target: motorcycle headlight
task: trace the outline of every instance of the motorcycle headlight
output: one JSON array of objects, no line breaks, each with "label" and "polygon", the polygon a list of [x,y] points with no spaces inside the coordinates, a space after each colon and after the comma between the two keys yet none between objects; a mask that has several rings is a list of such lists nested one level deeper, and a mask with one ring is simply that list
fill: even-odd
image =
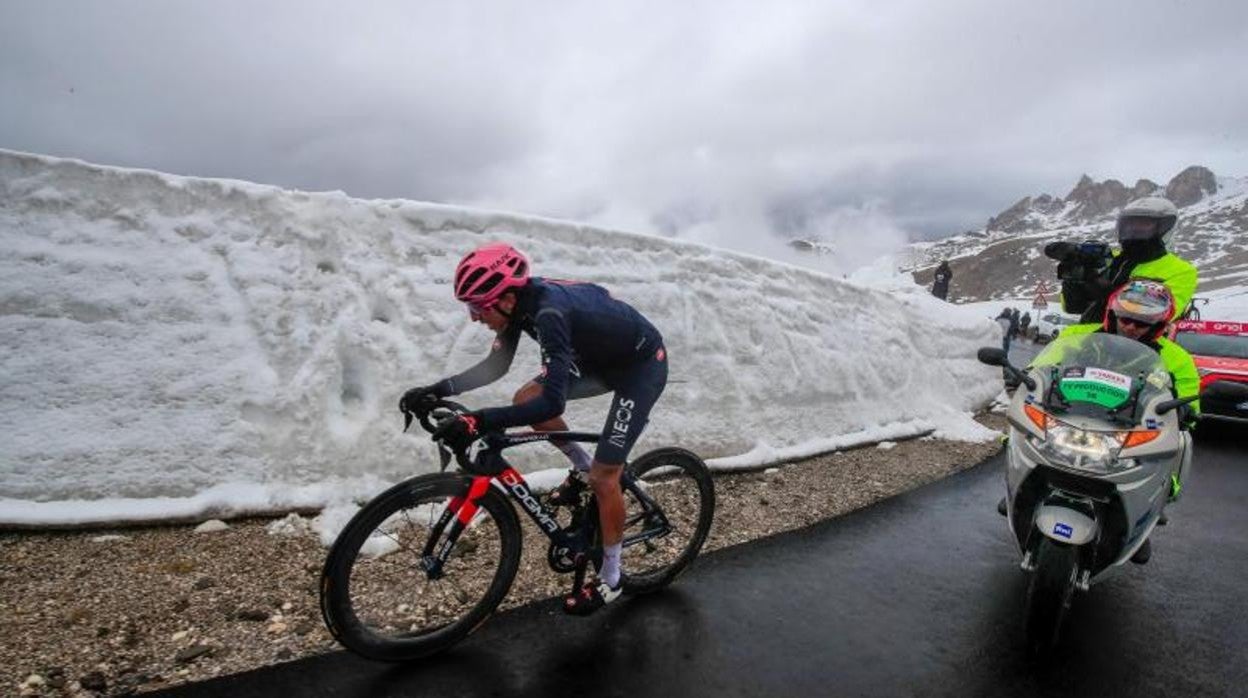
[{"label": "motorcycle headlight", "polygon": [[1118,432],[1104,432],[1086,431],[1066,424],[1058,423],[1047,430],[1045,439],[1037,445],[1039,452],[1056,465],[1093,472],[1106,473],[1121,471],[1131,467],[1134,462],[1130,459],[1118,459],[1117,454],[1122,444]]}]

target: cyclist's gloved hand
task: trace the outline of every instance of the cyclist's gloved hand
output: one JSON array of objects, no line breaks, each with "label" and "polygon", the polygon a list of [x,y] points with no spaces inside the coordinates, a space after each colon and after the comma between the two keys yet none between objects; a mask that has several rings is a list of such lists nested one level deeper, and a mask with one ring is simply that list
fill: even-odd
[{"label": "cyclist's gloved hand", "polygon": [[441,383],[413,388],[405,392],[399,402],[399,410],[404,413],[426,414],[432,409],[438,399],[444,396],[440,390]]},{"label": "cyclist's gloved hand", "polygon": [[457,415],[441,422],[431,435],[433,439],[441,442],[453,450],[458,451],[464,450],[479,437],[482,431],[482,423],[479,413],[470,412]]}]

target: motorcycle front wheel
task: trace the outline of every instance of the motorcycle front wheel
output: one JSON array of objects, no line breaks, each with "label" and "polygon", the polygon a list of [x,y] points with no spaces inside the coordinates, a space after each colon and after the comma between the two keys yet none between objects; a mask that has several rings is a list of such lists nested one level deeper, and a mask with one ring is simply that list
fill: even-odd
[{"label": "motorcycle front wheel", "polygon": [[1025,632],[1029,651],[1034,656],[1047,656],[1057,645],[1062,623],[1070,606],[1075,586],[1077,571],[1077,551],[1075,547],[1057,542],[1045,537],[1036,552],[1036,565],[1027,593],[1025,624]]}]

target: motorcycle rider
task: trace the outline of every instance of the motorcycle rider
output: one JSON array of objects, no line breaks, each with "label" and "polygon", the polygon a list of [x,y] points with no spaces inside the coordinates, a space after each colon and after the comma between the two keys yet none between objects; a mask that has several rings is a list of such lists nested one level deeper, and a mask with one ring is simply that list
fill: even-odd
[{"label": "motorcycle rider", "polygon": [[[1198,395],[1200,390],[1200,378],[1193,358],[1182,346],[1164,336],[1167,327],[1174,316],[1176,305],[1169,288],[1159,281],[1136,279],[1128,282],[1111,294],[1101,322],[1072,325],[1063,330],[1062,337],[1103,332],[1120,335],[1143,343],[1159,353],[1173,379],[1173,392],[1180,398]],[[1187,418],[1182,421],[1189,429],[1194,425],[1194,419],[1199,413],[1199,400],[1189,404]]]},{"label": "motorcycle rider", "polygon": [[[1062,331],[1060,337],[1065,338],[1102,332],[1120,335],[1140,342],[1158,352],[1172,378],[1172,389],[1176,397],[1198,396],[1200,391],[1200,378],[1193,358],[1183,347],[1163,336],[1167,327],[1174,316],[1176,308],[1173,296],[1166,285],[1158,281],[1138,279],[1128,282],[1110,294],[1101,322],[1070,325]],[[1170,502],[1177,501],[1190,465],[1190,453],[1181,460],[1180,472],[1171,474]],[[1199,400],[1177,408],[1181,427],[1189,431],[1194,428],[1200,409]],[[1138,562],[1146,562],[1151,554],[1151,543],[1146,542],[1134,558]],[[998,513],[1006,514],[1006,501],[1003,497],[998,503]]]},{"label": "motorcycle rider", "polygon": [[1046,256],[1059,261],[1057,273],[1062,282],[1061,296],[1063,311],[1080,315],[1083,323],[1098,323],[1102,320],[1109,293],[1130,279],[1143,278],[1159,280],[1169,288],[1176,306],[1176,317],[1182,317],[1186,312],[1198,285],[1198,273],[1193,265],[1167,250],[1178,219],[1178,210],[1170,200],[1160,197],[1145,197],[1128,203],[1119,213],[1116,224],[1117,236],[1121,249],[1112,251],[1102,243],[1090,242],[1079,245],[1067,242],[1048,243],[1044,250]]},{"label": "motorcycle rider", "polygon": [[660,332],[633,307],[611,297],[604,288],[591,284],[530,277],[528,259],[511,245],[493,242],[473,250],[459,262],[453,279],[455,298],[467,304],[471,318],[497,333],[490,353],[483,361],[461,373],[430,385],[407,390],[400,402],[402,412],[419,412],[440,398],[473,390],[502,378],[510,368],[522,332],[538,341],[542,357],[541,374],[521,387],[514,395],[513,404],[466,413],[446,421],[434,433],[434,437],[457,449],[465,448],[483,433],[527,424],[540,431],[567,431],[562,415],[567,400],[615,392],[603,432],[592,461],[578,442],[553,442],[574,465],[571,473],[549,498],[555,506],[574,503],[587,486],[592,487],[597,501],[603,541],[603,564],[598,577],[565,597],[564,611],[585,616],[621,595],[620,557],[625,510],[619,479],[628,454],[646,424],[651,408],[663,391],[667,380],[666,352]]}]

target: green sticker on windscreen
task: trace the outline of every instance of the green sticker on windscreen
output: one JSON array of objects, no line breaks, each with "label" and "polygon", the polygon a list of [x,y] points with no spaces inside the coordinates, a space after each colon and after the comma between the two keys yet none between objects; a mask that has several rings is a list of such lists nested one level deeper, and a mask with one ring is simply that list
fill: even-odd
[{"label": "green sticker on windscreen", "polygon": [[1085,402],[1112,409],[1122,405],[1129,399],[1131,380],[1129,376],[1099,368],[1090,368],[1072,367],[1064,370],[1058,386],[1065,400]]}]

